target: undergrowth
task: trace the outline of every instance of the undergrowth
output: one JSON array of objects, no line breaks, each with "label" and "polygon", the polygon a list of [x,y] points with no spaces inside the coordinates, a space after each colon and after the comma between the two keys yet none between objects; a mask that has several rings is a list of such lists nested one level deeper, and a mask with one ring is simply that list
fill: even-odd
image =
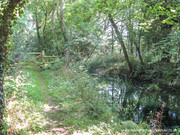
[{"label": "undergrowth", "polygon": [[75,129],[84,129],[93,124],[98,123],[99,120],[107,121],[111,118],[112,114],[109,107],[107,106],[107,102],[106,100],[101,98],[101,96],[98,92],[98,89],[96,88],[97,82],[91,78],[86,73],[79,71],[74,71],[70,69],[65,69],[65,67],[62,67],[62,68],[58,70],[50,71],[47,70],[44,72],[44,76],[48,76],[49,81],[48,90],[49,94],[53,97],[53,100],[55,100],[61,104],[62,108],[66,113],[62,114],[62,116],[64,119],[64,125],[67,126],[71,126]]},{"label": "undergrowth", "polygon": [[180,73],[179,70],[179,63],[169,62],[150,62],[144,61],[144,64],[141,64],[138,58],[134,57],[129,57],[130,62],[133,70],[130,74],[128,68],[126,61],[123,56],[115,53],[116,54],[110,55],[97,55],[93,57],[88,61],[85,63],[86,67],[90,73],[94,73],[98,74],[102,76],[118,76],[121,78],[128,78],[141,81],[155,83],[159,85],[160,84],[169,86],[173,86],[175,89],[180,87],[179,83],[180,81],[179,77],[178,77]]},{"label": "undergrowth", "polygon": [[[85,64],[89,72],[93,73],[97,73],[101,75],[108,76],[117,76],[117,75],[121,77],[127,77],[129,74],[128,67],[126,62],[123,56],[116,54],[112,54],[114,55],[105,56],[107,55],[100,55],[93,57]],[[138,58],[130,57],[129,57],[131,64],[134,70],[140,63],[139,60],[136,59]]]},{"label": "undergrowth", "polygon": [[44,100],[41,89],[40,88],[40,82],[38,81],[38,77],[36,72],[34,71],[17,71],[15,77],[11,76],[7,76],[6,79],[5,87],[6,91],[5,95],[6,99],[6,113],[5,120],[7,123],[6,129],[8,134],[20,134],[24,135],[29,134],[34,134],[46,129],[46,125],[45,116],[41,113],[41,109],[42,111],[44,107],[43,99]]},{"label": "undergrowth", "polygon": [[112,113],[112,108],[108,104],[108,98],[103,98],[102,94],[97,86],[98,86],[98,81],[87,74],[86,71],[82,71],[81,65],[78,70],[77,65],[73,65],[73,67],[67,68],[59,64],[53,69],[47,70],[43,72],[43,76],[45,76],[49,83],[48,88],[49,95],[51,95],[53,99],[61,105],[62,112],[61,116],[63,119],[63,125],[70,128],[68,129],[72,132],[77,132],[77,130],[82,130],[85,132],[90,132],[93,134],[99,133],[98,134],[102,133],[107,134],[116,134],[117,132],[126,131],[133,129],[139,129],[139,126],[132,122],[123,123],[117,116],[117,114]]},{"label": "undergrowth", "polygon": [[[42,86],[46,88],[46,94],[50,96],[52,101],[56,103],[60,107],[60,111],[54,114],[53,118],[61,118],[61,121],[59,121],[58,125],[62,125],[68,129],[70,134],[74,134],[78,133],[87,134],[87,133],[92,134],[117,134],[120,132],[124,133],[133,134],[135,130],[138,131],[141,127],[131,121],[127,121],[123,122],[117,117],[117,114],[112,113],[112,108],[108,105],[109,99],[107,98],[103,98],[102,94],[97,86],[98,86],[98,81],[90,76],[83,70],[77,65],[72,66],[72,64],[70,68],[65,68],[63,63],[59,63],[54,67],[41,72],[33,69],[18,71],[15,76],[16,77],[8,76],[6,79],[6,115],[5,120],[7,123],[6,127],[8,134],[21,134],[19,135],[38,134],[48,130],[47,117],[42,110],[44,110],[47,105],[43,91]],[[40,77],[44,77],[45,82],[40,81]]]}]

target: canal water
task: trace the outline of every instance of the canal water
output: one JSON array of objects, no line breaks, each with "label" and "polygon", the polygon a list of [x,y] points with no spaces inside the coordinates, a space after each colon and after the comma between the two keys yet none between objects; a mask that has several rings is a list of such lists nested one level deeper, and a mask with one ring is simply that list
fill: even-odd
[{"label": "canal water", "polygon": [[98,79],[99,83],[98,88],[99,86],[99,92],[102,93],[103,97],[108,99],[109,103],[109,104],[112,108],[112,111],[118,114],[119,118],[123,119],[124,120],[132,120],[137,123],[145,121],[148,122],[152,123],[152,121],[157,122],[161,122],[164,128],[173,128],[179,125],[180,127],[180,91],[178,90],[174,90],[167,88],[160,88],[156,85],[154,84],[150,84],[142,82],[134,81],[130,81],[125,79],[113,78],[98,78],[98,76],[96,76]]}]

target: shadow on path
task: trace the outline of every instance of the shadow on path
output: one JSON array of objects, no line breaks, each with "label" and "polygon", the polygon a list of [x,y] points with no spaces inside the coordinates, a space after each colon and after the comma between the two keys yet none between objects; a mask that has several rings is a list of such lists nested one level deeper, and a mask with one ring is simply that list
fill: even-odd
[{"label": "shadow on path", "polygon": [[42,91],[44,94],[44,100],[46,104],[44,110],[42,110],[42,112],[46,117],[46,119],[47,131],[42,132],[35,135],[69,135],[69,134],[66,128],[63,126],[61,121],[63,120],[62,115],[62,113],[66,113],[62,111],[61,108],[57,102],[53,101],[52,97],[48,94],[48,89],[46,85],[44,85],[46,82],[44,77],[40,75],[38,71],[37,70],[38,74],[39,80],[40,81],[42,85],[41,86]]}]

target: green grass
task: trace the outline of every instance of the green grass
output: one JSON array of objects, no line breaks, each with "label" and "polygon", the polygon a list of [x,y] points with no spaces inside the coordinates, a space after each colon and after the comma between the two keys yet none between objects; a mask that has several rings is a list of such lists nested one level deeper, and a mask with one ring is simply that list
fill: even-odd
[{"label": "green grass", "polygon": [[[86,74],[82,72],[77,72],[70,69],[60,68],[62,69],[56,70],[58,71],[47,70],[43,73],[49,83],[48,88],[49,95],[51,95],[53,99],[54,100],[60,104],[64,113],[61,114],[64,120],[63,121],[65,126],[70,126],[72,130],[83,129],[88,129],[88,127],[93,125],[99,123],[98,119],[103,119],[102,116],[104,114],[109,112],[104,110],[102,110],[107,108],[107,106],[97,106],[98,104],[98,100],[100,101],[99,97],[98,99],[97,89],[93,83],[93,80]],[[102,114],[98,114],[101,113],[102,111]]]},{"label": "green grass", "polygon": [[62,65],[57,65],[58,71],[56,67],[53,69],[43,71],[43,76],[46,77],[48,84],[48,93],[52,96],[53,100],[57,102],[61,107],[62,112],[59,116],[63,118],[63,125],[70,128],[69,129],[72,133],[78,130],[82,130],[87,132],[91,132],[94,134],[99,134],[103,133],[110,134],[114,134],[118,131],[121,132],[122,130],[133,129],[139,129],[140,127],[132,122],[122,123],[120,119],[118,119],[116,114],[112,113],[112,109],[108,106],[107,99],[102,98],[102,96],[99,92],[98,86],[98,82],[93,78],[86,73],[87,72],[82,71],[76,67],[77,68],[71,68],[67,69]]},{"label": "green grass", "polygon": [[54,67],[43,71],[37,71],[37,69],[25,69],[17,73],[14,81],[13,79],[6,84],[7,91],[6,94],[7,105],[6,113],[7,115],[5,119],[10,127],[9,127],[8,131],[9,133],[26,135],[40,133],[49,129],[48,125],[46,123],[47,121],[47,117],[42,110],[44,110],[45,106],[49,106],[47,100],[47,96],[51,97],[51,102],[57,105],[61,110],[54,112],[52,116],[48,118],[58,120],[57,125],[62,125],[68,128],[70,134],[71,133],[81,131],[85,134],[88,133],[96,135],[101,134],[115,134],[118,132],[123,132],[129,130],[135,129],[136,130],[141,128],[132,122],[131,121],[124,123],[113,113],[112,114],[112,109],[108,105],[108,99],[102,98],[102,96],[99,92],[98,83],[95,79],[90,76],[85,72],[78,69],[78,66],[74,67],[66,68],[62,64],[58,64]]},{"label": "green grass", "polygon": [[26,88],[28,92],[28,96],[29,98],[30,99],[34,102],[40,102],[42,101],[43,103],[44,99],[44,95],[42,91],[42,86],[45,85],[46,85],[46,83],[42,84],[42,82],[40,80],[40,73],[36,71],[32,70],[27,70],[27,69],[23,71],[29,74],[28,78],[27,76],[28,83],[32,84],[30,85],[26,85],[25,89]]},{"label": "green grass", "polygon": [[43,108],[45,103],[44,102],[44,96],[41,89],[42,84],[40,83],[38,75],[39,73],[33,70],[27,70],[27,69],[22,71],[18,71],[15,78],[8,76],[6,80],[10,80],[5,84],[6,90],[6,115],[5,120],[8,124],[10,126],[5,128],[8,128],[9,133],[26,135],[27,134],[34,134],[42,131],[46,129],[45,121],[46,117],[41,111]]}]

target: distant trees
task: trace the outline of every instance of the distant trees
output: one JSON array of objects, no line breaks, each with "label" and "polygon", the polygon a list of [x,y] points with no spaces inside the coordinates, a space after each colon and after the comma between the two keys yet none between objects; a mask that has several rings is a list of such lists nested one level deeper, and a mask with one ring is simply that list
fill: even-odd
[{"label": "distant trees", "polygon": [[[27,15],[32,16],[31,29],[24,30],[24,33],[31,33],[26,40],[26,43],[22,43],[16,40],[17,49],[20,46],[24,46],[24,51],[29,48],[29,50],[40,50],[45,49],[46,53],[66,56],[66,63],[69,63],[70,57],[70,51],[73,58],[72,60],[77,61],[84,60],[83,64],[88,61],[91,57],[98,55],[110,55],[117,54],[119,58],[123,56],[125,63],[128,68],[130,73],[138,69],[137,68],[149,67],[149,64],[165,62],[169,63],[172,61],[177,61],[179,48],[177,39],[179,32],[178,25],[179,27],[179,8],[177,0],[171,1],[164,1],[134,0],[80,0],[82,1],[76,0],[71,1],[69,0],[32,0],[27,9]],[[27,24],[29,19],[26,17],[23,22]],[[134,63],[134,59],[139,62]],[[21,33],[17,33],[16,36],[20,34]],[[22,23],[22,19],[20,23]]]},{"label": "distant trees", "polygon": [[60,26],[60,27],[64,41],[65,52],[66,64],[67,68],[69,65],[69,56],[70,58],[69,54],[70,56],[69,47],[69,41],[67,33],[67,30],[64,17],[64,3],[65,5],[64,0],[57,0],[57,16],[59,20]]},{"label": "distant trees", "polygon": [[132,66],[129,60],[129,58],[125,45],[123,40],[122,33],[119,31],[117,26],[116,23],[115,23],[113,18],[111,14],[107,15],[109,16],[109,19],[111,23],[115,30],[117,37],[118,41],[120,44],[123,50],[123,53],[129,69],[130,74],[131,73],[133,69],[132,70]]}]

